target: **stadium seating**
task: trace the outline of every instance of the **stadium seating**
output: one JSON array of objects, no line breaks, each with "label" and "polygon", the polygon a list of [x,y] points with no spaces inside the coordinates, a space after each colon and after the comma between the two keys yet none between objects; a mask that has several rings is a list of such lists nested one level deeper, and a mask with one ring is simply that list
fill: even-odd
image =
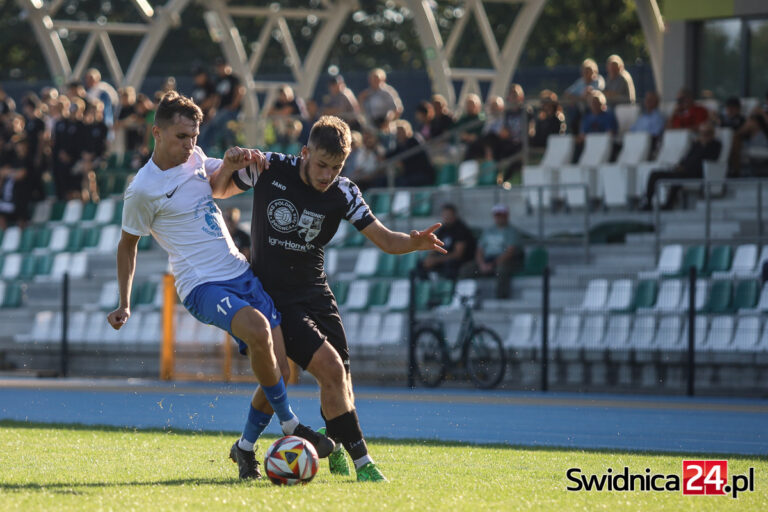
[{"label": "stadium seating", "polygon": [[[550,135],[547,140],[547,144],[543,158],[538,166],[524,166],[522,176],[522,183],[527,186],[546,185],[556,185],[559,181],[559,169],[571,161],[574,149],[574,138],[569,135]],[[539,190],[531,190],[527,192],[528,203],[533,209],[550,206],[550,199],[554,194],[552,189],[544,188],[541,192],[541,205],[539,205]]]},{"label": "stadium seating", "polygon": [[612,312],[626,311],[630,307],[632,299],[632,281],[628,279],[615,280],[611,285],[611,290],[605,305],[605,309]]},{"label": "stadium seating", "polygon": [[768,312],[768,283],[764,283],[758,300],[754,307],[750,307],[736,308],[738,313],[742,315],[751,315],[760,314]]},{"label": "stadium seating", "polygon": [[684,255],[680,269],[674,276],[679,277],[687,277],[691,267],[695,268],[698,276],[704,272],[706,259],[706,247],[699,245],[694,245],[687,248]]},{"label": "stadium seating", "polygon": [[652,271],[648,271],[640,272],[638,277],[642,279],[656,279],[665,276],[671,276],[678,275],[681,271],[683,252],[682,245],[676,244],[663,247],[656,269]]},{"label": "stadium seating", "polygon": [[607,301],[609,282],[605,279],[593,279],[588,284],[581,305],[576,308],[572,308],[576,311],[596,311],[603,310]]},{"label": "stadium seating", "polygon": [[711,249],[707,264],[703,272],[704,275],[711,276],[716,273],[726,273],[730,270],[733,252],[731,246],[724,246],[716,246]]},{"label": "stadium seating", "polygon": [[758,248],[756,244],[739,245],[734,254],[730,269],[726,271],[716,270],[712,271],[712,277],[718,279],[723,278],[746,277],[750,277],[754,271],[757,259]]},{"label": "stadium seating", "polygon": [[640,105],[635,103],[636,104],[617,104],[613,110],[617,120],[618,128],[618,133],[620,136],[626,134],[627,132],[634,124],[639,116],[641,111]]},{"label": "stadium seating", "polygon": [[[733,130],[729,128],[718,128],[716,136],[722,143],[721,151],[717,160],[713,161],[703,160],[703,174],[705,182],[713,182],[725,180],[728,169],[728,161],[731,151],[733,136]],[[716,194],[722,194],[724,185],[710,185],[709,193]]]},{"label": "stadium seating", "polygon": [[567,204],[572,207],[585,207],[590,199],[597,197],[599,192],[597,171],[600,166],[609,161],[612,148],[612,137],[610,133],[591,133],[586,135],[582,153],[576,165],[565,165],[559,169],[559,184],[588,184],[588,197],[582,188],[567,187],[563,190]]}]

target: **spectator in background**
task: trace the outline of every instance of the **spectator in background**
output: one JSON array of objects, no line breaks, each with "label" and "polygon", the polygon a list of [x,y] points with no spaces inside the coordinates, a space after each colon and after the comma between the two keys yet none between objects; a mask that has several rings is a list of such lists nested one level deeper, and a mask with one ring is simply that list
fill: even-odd
[{"label": "spectator in background", "polygon": [[742,151],[744,144],[755,135],[761,132],[768,138],[768,92],[766,92],[764,103],[755,107],[743,124],[734,135],[732,149],[729,158],[729,176],[739,176],[740,174]]},{"label": "spectator in background", "polygon": [[450,203],[443,205],[441,213],[442,219],[442,225],[434,234],[443,241],[447,254],[430,253],[420,261],[417,267],[417,273],[424,277],[433,272],[444,278],[455,280],[458,276],[459,270],[463,264],[473,259],[475,252],[476,240],[471,230],[458,215],[456,206]]},{"label": "spectator in background", "polygon": [[480,97],[476,94],[471,93],[466,96],[464,112],[456,123],[456,128],[462,128],[459,134],[459,140],[467,146],[463,160],[484,159],[486,156],[486,148],[481,138],[482,136],[483,125],[486,117],[482,109],[482,103]]},{"label": "spectator in background", "polygon": [[460,278],[471,278],[495,276],[497,280],[497,298],[502,299],[510,298],[510,282],[513,272],[522,268],[524,252],[521,245],[520,238],[515,228],[509,225],[509,210],[504,204],[497,204],[491,209],[495,225],[484,230],[478,242],[474,259],[461,267]]},{"label": "spectator in background", "polygon": [[67,90],[66,94],[72,103],[72,100],[79,99],[86,101],[87,99],[87,95],[86,90],[81,81],[77,80],[72,80],[67,85]]},{"label": "spectator in background", "polygon": [[216,101],[216,87],[205,68],[199,67],[194,70],[194,86],[192,90],[191,97],[200,108],[204,115],[203,123],[208,123],[211,119],[211,112]]},{"label": "spectator in background", "polygon": [[654,91],[648,91],[645,95],[643,103],[643,110],[641,114],[629,130],[632,132],[645,132],[650,134],[653,139],[655,145],[660,139],[666,124],[663,114],[659,111],[659,95]]},{"label": "spectator in background", "polygon": [[154,138],[152,134],[152,128],[154,121],[156,106],[149,97],[143,94],[138,94],[136,104],[136,113],[138,117],[143,123],[143,143],[140,151],[134,154],[134,158],[131,163],[132,169],[139,169],[149,158],[154,150]]},{"label": "spectator in background", "polygon": [[434,106],[428,101],[421,101],[415,110],[415,118],[417,125],[417,133],[425,140],[432,138],[432,127],[435,117]]},{"label": "spectator in background", "polygon": [[454,117],[448,106],[446,99],[442,95],[436,94],[432,96],[431,101],[434,111],[434,117],[430,124],[430,136],[435,137],[439,136],[453,128],[454,124]]},{"label": "spectator in background", "polygon": [[5,116],[15,111],[15,103],[13,99],[7,95],[7,94],[0,86],[0,116]]},{"label": "spectator in background", "polygon": [[239,224],[241,217],[241,211],[237,208],[227,208],[224,213],[224,217],[225,223],[236,247],[245,257],[250,263],[251,257],[251,240],[249,234],[240,228]]},{"label": "spectator in background", "polygon": [[[294,121],[300,121],[308,117],[303,99],[296,97],[293,88],[286,84],[282,84],[278,89],[278,98],[270,109],[268,113],[275,130],[276,138],[277,142],[283,146],[289,145],[289,133],[294,133]],[[301,130],[296,135],[295,140],[298,140]]]},{"label": "spectator in background", "polygon": [[741,103],[739,97],[731,97],[726,100],[723,111],[720,115],[718,120],[721,127],[728,128],[737,131],[745,124],[746,120],[741,112]]},{"label": "spectator in background", "polygon": [[693,94],[691,90],[687,88],[683,88],[678,92],[676,106],[668,122],[667,128],[696,130],[700,124],[705,122],[710,118],[707,109],[694,102]]},{"label": "spectator in background", "polygon": [[336,75],[330,77],[328,81],[328,88],[329,94],[323,98],[322,107],[322,115],[334,115],[346,121],[352,129],[359,130],[360,124],[358,119],[360,115],[360,107],[353,91],[347,87],[342,75]]},{"label": "spectator in background", "polygon": [[581,125],[581,117],[583,112],[588,109],[591,101],[591,93],[594,91],[602,91],[605,87],[605,81],[598,71],[598,67],[596,63],[593,59],[589,58],[583,61],[581,69],[582,76],[566,89],[563,95],[563,101],[568,105],[566,115],[568,124],[576,134]]},{"label": "spectator in background", "polygon": [[233,74],[231,66],[222,58],[217,58],[216,63],[216,69],[217,77],[215,97],[210,111],[211,121],[202,127],[198,141],[198,145],[207,153],[214,151],[217,146],[228,147],[234,144],[234,136],[230,128],[229,122],[236,121],[245,92],[245,88],[238,77]]},{"label": "spectator in background", "polygon": [[144,142],[144,120],[139,114],[137,108],[137,98],[135,88],[128,86],[119,90],[120,100],[120,107],[117,120],[115,124],[116,137],[122,137],[124,150],[131,156],[135,153],[140,152]]},{"label": "spectator in background", "polygon": [[84,77],[85,86],[87,90],[86,94],[89,101],[94,102],[98,101],[103,104],[104,122],[110,129],[113,126],[114,122],[115,109],[119,103],[119,98],[115,89],[109,84],[101,79],[101,74],[97,68],[90,68],[86,73]]},{"label": "spectator in background", "polygon": [[566,125],[564,113],[557,96],[554,92],[544,89],[540,94],[541,107],[536,116],[534,127],[534,134],[531,140],[531,147],[542,148],[546,147],[547,140],[550,135],[558,135],[565,134],[566,130]]},{"label": "spectator in background", "polygon": [[379,127],[385,121],[391,121],[400,117],[403,111],[403,106],[398,92],[391,86],[386,83],[387,76],[383,69],[377,68],[369,72],[369,88],[360,93],[359,100],[362,106],[368,122],[374,126]]},{"label": "spectator in background", "polygon": [[57,198],[61,200],[67,199],[71,175],[71,169],[74,162],[70,154],[70,149],[77,134],[76,126],[70,119],[71,104],[68,96],[60,96],[59,100],[53,111],[53,116],[56,120],[53,130],[50,144],[51,148],[52,172]]},{"label": "spectator in background", "polygon": [[582,121],[581,132],[579,136],[579,141],[583,142],[585,135],[591,133],[604,133],[609,132],[615,135],[618,131],[618,124],[615,115],[607,108],[606,99],[602,92],[596,90],[591,92],[590,109],[584,116]]},{"label": "spectator in background", "polygon": [[[646,198],[640,209],[650,211],[657,181],[665,179],[701,179],[703,175],[703,160],[717,161],[723,144],[715,137],[715,125],[709,121],[705,121],[698,126],[698,137],[682,160],[673,169],[660,169],[652,172],[649,177],[646,188]],[[680,186],[672,186],[665,203],[662,207],[666,209],[673,208]]]},{"label": "spectator in background", "polygon": [[[494,159],[498,161],[518,154],[522,149],[524,140],[533,132],[533,112],[531,108],[525,105],[525,98],[523,88],[518,84],[511,84],[505,109],[502,115],[502,121],[500,125],[490,126],[487,122],[485,128],[491,128],[486,133],[486,141],[492,152]],[[503,102],[499,102],[500,98],[495,101],[495,108],[503,108]]]},{"label": "spectator in background", "polygon": [[392,158],[402,153],[421,147],[420,150],[404,158],[397,163],[398,172],[395,181],[396,187],[406,187],[429,186],[433,184],[435,179],[435,172],[425,148],[423,145],[424,141],[419,134],[414,134],[410,122],[399,119],[394,122],[395,128],[396,144],[394,149],[386,155],[387,159]]},{"label": "spectator in background", "polygon": [[93,103],[87,105],[83,114],[82,126],[79,135],[79,159],[72,168],[73,178],[72,191],[74,196],[76,180],[80,181],[78,188],[79,193],[78,197],[85,201],[99,202],[99,197],[96,176],[96,170],[101,164],[107,149],[108,128],[103,120],[102,103]]},{"label": "spectator in background", "polygon": [[4,230],[10,225],[18,224],[21,228],[25,227],[30,218],[29,211],[30,207],[29,194],[27,183],[27,172],[25,166],[27,160],[28,145],[24,132],[20,131],[7,142],[0,151],[0,229]]},{"label": "spectator in background", "polygon": [[348,157],[344,170],[345,177],[347,176],[363,190],[372,186],[376,181],[381,173],[379,172],[381,163],[385,152],[379,143],[377,135],[374,131],[369,129],[364,131],[361,137],[362,145],[356,152],[356,156],[351,164]]},{"label": "spectator in background", "polygon": [[34,93],[29,93],[22,99],[22,107],[25,123],[24,128],[26,145],[24,167],[26,174],[25,181],[28,186],[29,198],[36,201],[44,199],[45,195],[43,180],[43,175],[45,163],[44,155],[45,151],[46,125],[43,116],[44,105]]},{"label": "spectator in background", "polygon": [[619,56],[614,54],[608,57],[606,65],[607,78],[603,92],[606,98],[608,105],[612,107],[617,104],[628,103],[635,104],[635,89],[632,77],[625,69],[623,60]]}]

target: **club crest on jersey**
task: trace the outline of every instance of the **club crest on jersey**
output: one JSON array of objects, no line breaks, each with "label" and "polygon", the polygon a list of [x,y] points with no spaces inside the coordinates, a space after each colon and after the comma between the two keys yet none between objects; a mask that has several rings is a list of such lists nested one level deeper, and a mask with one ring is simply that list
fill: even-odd
[{"label": "club crest on jersey", "polygon": [[290,201],[283,199],[276,199],[269,203],[267,210],[267,217],[270,224],[275,230],[285,233],[292,231],[296,229],[298,218],[298,213],[295,207]]},{"label": "club crest on jersey", "polygon": [[320,232],[322,227],[322,223],[325,216],[320,214],[304,210],[301,215],[298,222],[299,230],[298,232],[299,236],[303,238],[305,242],[309,242],[315,238]]}]

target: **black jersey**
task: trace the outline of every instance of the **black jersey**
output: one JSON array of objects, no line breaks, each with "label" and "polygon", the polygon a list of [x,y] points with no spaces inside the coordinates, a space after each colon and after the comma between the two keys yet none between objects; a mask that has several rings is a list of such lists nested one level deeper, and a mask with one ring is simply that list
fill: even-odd
[{"label": "black jersey", "polygon": [[347,178],[339,176],[326,192],[320,192],[303,182],[300,176],[301,157],[266,152],[270,167],[259,176],[254,165],[234,173],[234,181],[241,190],[254,189],[252,228],[252,269],[277,304],[302,301],[326,290],[326,276],[324,270],[324,246],[333,238],[343,218],[353,224],[356,229],[362,230],[375,220],[358,187]]}]

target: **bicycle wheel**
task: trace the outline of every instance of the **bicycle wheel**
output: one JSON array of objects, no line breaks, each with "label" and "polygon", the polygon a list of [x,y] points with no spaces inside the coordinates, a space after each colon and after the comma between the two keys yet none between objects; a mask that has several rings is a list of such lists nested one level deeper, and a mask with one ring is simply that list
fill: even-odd
[{"label": "bicycle wheel", "polygon": [[446,364],[448,360],[448,356],[444,341],[440,332],[436,329],[427,327],[417,331],[414,336],[415,341],[413,349],[414,355],[415,369],[419,379],[426,387],[438,387],[445,377],[446,371]]},{"label": "bicycle wheel", "polygon": [[468,374],[472,381],[481,389],[493,389],[503,380],[506,368],[506,357],[501,338],[493,331],[483,326],[474,330],[465,344],[464,357]]}]

